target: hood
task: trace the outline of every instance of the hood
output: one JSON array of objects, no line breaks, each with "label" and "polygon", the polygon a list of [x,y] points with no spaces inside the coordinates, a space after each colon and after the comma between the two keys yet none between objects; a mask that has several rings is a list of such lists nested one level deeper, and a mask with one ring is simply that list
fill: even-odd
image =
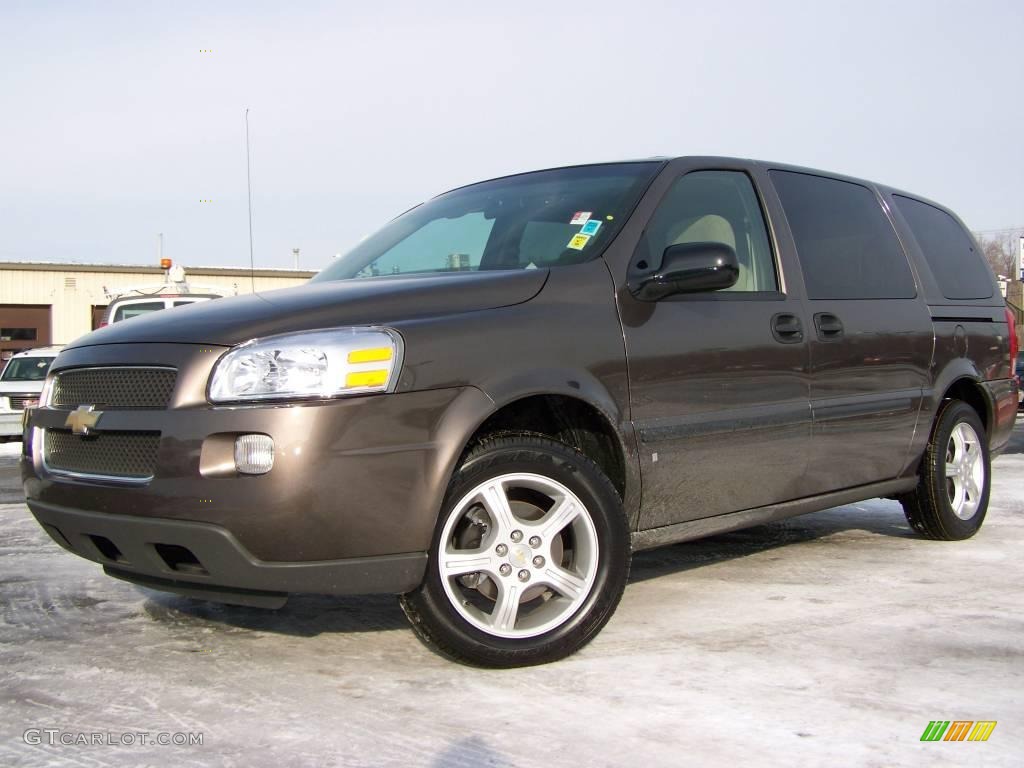
[{"label": "hood", "polygon": [[12,381],[0,381],[0,395],[23,393],[28,394],[34,394],[41,393],[44,381],[24,380],[20,381],[14,380]]},{"label": "hood", "polygon": [[298,287],[196,303],[189,306],[155,312],[113,324],[86,335],[69,344],[69,348],[107,344],[132,343],[189,343],[231,346],[253,338],[282,333],[348,325],[387,324],[415,318],[485,310],[522,303],[537,295],[547,279],[548,269],[537,269],[419,276],[374,278],[309,283]]}]

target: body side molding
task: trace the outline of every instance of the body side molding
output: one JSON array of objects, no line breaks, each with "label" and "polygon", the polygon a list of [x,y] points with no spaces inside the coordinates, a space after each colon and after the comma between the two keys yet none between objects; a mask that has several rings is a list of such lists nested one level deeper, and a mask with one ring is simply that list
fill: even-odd
[{"label": "body side molding", "polygon": [[917,476],[890,480],[782,503],[635,532],[632,536],[632,547],[634,552],[697,539],[826,509],[867,499],[911,491],[917,486]]}]

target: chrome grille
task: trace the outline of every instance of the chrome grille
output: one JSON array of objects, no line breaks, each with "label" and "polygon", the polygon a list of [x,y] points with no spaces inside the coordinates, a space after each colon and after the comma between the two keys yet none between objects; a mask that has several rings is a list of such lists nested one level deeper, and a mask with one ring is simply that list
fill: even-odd
[{"label": "chrome grille", "polygon": [[48,429],[44,431],[43,450],[43,460],[46,468],[52,471],[139,480],[153,477],[160,437],[159,431],[106,431],[83,437],[75,435],[69,430]]},{"label": "chrome grille", "polygon": [[12,410],[24,410],[28,405],[37,406],[40,394],[11,394],[7,396]]},{"label": "chrome grille", "polygon": [[50,406],[75,408],[81,405],[93,405],[98,410],[137,409],[163,409],[168,407],[174,388],[177,371],[171,368],[143,367],[99,367],[63,370],[55,375],[50,400]]}]

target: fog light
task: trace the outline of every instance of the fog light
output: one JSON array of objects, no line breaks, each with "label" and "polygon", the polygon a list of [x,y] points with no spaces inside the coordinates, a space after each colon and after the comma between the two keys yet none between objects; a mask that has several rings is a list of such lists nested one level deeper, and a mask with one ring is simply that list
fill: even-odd
[{"label": "fog light", "polygon": [[234,446],[234,459],[237,472],[248,474],[263,474],[270,471],[274,462],[274,442],[270,436],[261,434],[246,434],[236,438]]}]

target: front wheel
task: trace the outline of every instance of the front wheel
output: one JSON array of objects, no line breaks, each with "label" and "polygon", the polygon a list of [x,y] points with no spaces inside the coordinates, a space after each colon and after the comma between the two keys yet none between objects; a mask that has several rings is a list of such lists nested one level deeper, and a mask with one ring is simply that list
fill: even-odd
[{"label": "front wheel", "polygon": [[917,532],[931,539],[960,540],[973,536],[980,528],[986,515],[990,491],[990,460],[986,432],[977,412],[966,403],[956,400],[944,401],[935,423],[919,472],[919,482],[916,490],[900,498],[907,520]]},{"label": "front wheel", "polygon": [[485,439],[468,454],[452,479],[438,525],[425,579],[419,590],[401,597],[402,606],[420,638],[455,660],[491,667],[515,667],[554,661],[573,653],[595,636],[609,619],[619,602],[627,579],[630,559],[629,533],[619,496],[610,481],[596,464],[574,448],[530,434]]}]

